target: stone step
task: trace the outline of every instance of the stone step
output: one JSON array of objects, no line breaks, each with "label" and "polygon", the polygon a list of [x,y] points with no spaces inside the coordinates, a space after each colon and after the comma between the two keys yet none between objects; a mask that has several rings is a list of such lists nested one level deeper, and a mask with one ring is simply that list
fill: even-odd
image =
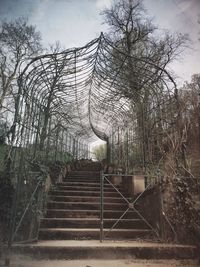
[{"label": "stone step", "polygon": [[100,173],[98,172],[85,172],[87,171],[83,172],[82,171],[80,172],[73,172],[69,173],[66,177],[66,179],[71,178],[92,178],[99,179],[100,177]]},{"label": "stone step", "polygon": [[[70,229],[62,228],[40,228],[39,233],[39,240],[71,240],[90,240],[90,239],[94,240],[98,240],[100,236],[100,230],[96,228],[68,228]],[[152,231],[148,229],[114,229],[111,231],[108,229],[104,229],[104,236],[108,239],[120,240],[127,239],[132,240],[140,238],[151,238],[152,234]]]},{"label": "stone step", "polygon": [[[86,210],[91,209],[95,210],[100,208],[100,203],[84,202],[65,202],[49,201],[47,204],[47,208],[50,209],[71,209],[75,210],[84,209]],[[104,203],[104,209],[111,210],[121,210],[125,211],[128,207],[129,206],[125,203],[126,204],[120,203]]]},{"label": "stone step", "polygon": [[62,180],[64,181],[62,182],[74,181],[78,181],[83,182],[81,181],[96,182],[100,182],[100,177],[96,177],[92,176],[91,177],[87,176],[68,176]]},{"label": "stone step", "polygon": [[[98,188],[100,187],[100,183],[99,181],[97,182],[88,182],[80,181],[82,182],[72,181],[65,181],[67,182],[57,183],[58,186],[78,186],[82,187],[80,186],[98,187]],[[104,187],[113,187],[112,185],[108,183],[104,183]],[[122,186],[115,186],[118,188],[122,188]]]},{"label": "stone step", "polygon": [[[99,229],[100,227],[100,219],[92,218],[43,218],[42,220],[41,218],[41,223],[40,227],[43,228],[91,228],[95,228]],[[140,219],[121,219],[114,228],[117,229],[149,229],[145,222]],[[107,228],[111,228],[117,221],[117,219],[104,219],[104,227]]]},{"label": "stone step", "polygon": [[[100,203],[100,197],[86,196],[65,196],[55,195],[51,195],[49,196],[50,200],[54,201],[63,202],[96,202]],[[126,203],[126,202],[119,194],[119,197],[104,197],[104,203]]]},{"label": "stone step", "polygon": [[[100,191],[83,191],[79,190],[75,191],[67,190],[53,190],[55,191],[51,191],[50,190],[49,195],[54,195],[71,196],[96,196],[96,197],[100,196]],[[114,192],[104,192],[104,197],[117,197],[119,196],[120,198],[120,194],[116,191]],[[126,196],[124,193],[123,195],[126,197]]]},{"label": "stone step", "polygon": [[[60,259],[69,260],[93,260],[110,260],[114,259],[116,260],[123,259],[127,260],[128,259],[141,259],[145,260],[149,259],[153,260],[176,259],[182,260],[193,259],[191,260],[198,259],[199,254],[196,246],[192,246],[172,244],[164,244],[156,242],[127,241],[126,242],[118,241],[105,241],[101,243],[97,240],[61,240],[59,241],[40,241],[34,244],[16,244],[12,246],[12,251],[15,253],[19,253],[23,255],[28,255],[35,259],[55,259],[62,260]],[[144,262],[138,265],[142,266],[148,266]],[[135,263],[130,263],[130,266],[135,266]],[[160,265],[162,263],[155,263],[155,266]]]},{"label": "stone step", "polygon": [[[84,191],[100,191],[100,187],[90,186],[83,186],[73,185],[75,186],[71,185],[72,186],[68,185],[60,185],[56,186],[57,190],[68,190],[73,191],[71,190],[75,191],[79,190]],[[104,190],[106,192],[110,192],[117,191],[112,187],[105,187]],[[118,188],[120,189],[116,188],[122,193],[126,193],[124,191],[124,189]]]},{"label": "stone step", "polygon": [[[91,218],[100,218],[100,210],[74,210],[56,209],[48,209],[46,212],[46,216],[49,218],[86,218],[84,217]],[[122,216],[123,212],[124,211],[117,211],[119,210],[114,211],[110,210],[104,210],[104,218],[119,218]],[[125,215],[123,218],[128,219],[138,219],[139,217],[137,213],[133,211],[129,210]]]},{"label": "stone step", "polygon": [[63,183],[71,182],[86,183],[100,183],[100,179],[89,179],[81,178],[83,179],[75,178],[71,178],[69,179],[65,179],[64,178]]},{"label": "stone step", "polygon": [[66,177],[66,178],[69,177],[98,177],[102,176],[100,174],[100,172],[86,171],[75,171],[68,173]]},{"label": "stone step", "polygon": [[83,170],[85,171],[82,170],[80,171],[72,171],[67,175],[72,176],[100,176],[100,172],[98,171],[91,171]]}]

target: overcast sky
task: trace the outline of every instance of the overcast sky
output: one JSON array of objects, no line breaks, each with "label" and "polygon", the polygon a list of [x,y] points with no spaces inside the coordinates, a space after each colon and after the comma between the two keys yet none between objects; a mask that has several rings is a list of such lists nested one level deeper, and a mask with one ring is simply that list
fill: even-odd
[{"label": "overcast sky", "polygon": [[[14,19],[20,16],[24,16],[29,18],[30,23],[35,24],[42,35],[44,45],[55,43],[58,39],[64,47],[67,48],[81,46],[85,45],[86,43],[99,36],[101,31],[106,31],[106,25],[102,23],[103,18],[99,14],[102,9],[106,6],[109,7],[111,0],[0,0],[0,20],[7,20]],[[181,62],[171,65],[176,74],[180,77],[179,84],[183,83],[184,80],[190,80],[190,76],[194,73],[200,73],[200,24],[198,24],[198,18],[200,21],[200,0],[144,0],[144,4],[150,17],[154,17],[154,22],[158,27],[172,31],[176,31],[184,33],[189,33],[192,41],[192,49],[188,49],[185,53]]]}]

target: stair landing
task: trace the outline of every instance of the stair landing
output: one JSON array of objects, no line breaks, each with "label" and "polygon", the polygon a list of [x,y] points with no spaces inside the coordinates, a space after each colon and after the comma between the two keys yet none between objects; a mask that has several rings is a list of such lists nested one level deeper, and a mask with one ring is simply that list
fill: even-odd
[{"label": "stair landing", "polygon": [[105,241],[101,243],[95,240],[70,240],[60,241],[41,241],[37,243],[33,244],[29,244],[19,245],[15,244],[13,247],[13,251],[15,252],[33,256],[38,259],[64,259],[68,260],[81,259],[147,259],[196,259],[198,254],[196,246],[191,246],[171,244],[166,244],[153,242],[131,241]]}]

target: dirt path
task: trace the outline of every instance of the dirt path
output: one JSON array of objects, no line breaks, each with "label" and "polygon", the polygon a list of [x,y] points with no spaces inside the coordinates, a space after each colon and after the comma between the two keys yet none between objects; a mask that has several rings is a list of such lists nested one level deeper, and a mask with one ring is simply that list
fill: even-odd
[{"label": "dirt path", "polygon": [[[26,256],[13,256],[11,262],[10,267],[195,267],[199,266],[197,262],[198,261],[186,261],[166,260],[112,260],[75,260],[71,261],[57,260],[34,260]],[[0,266],[5,266],[2,260],[0,262]]]}]

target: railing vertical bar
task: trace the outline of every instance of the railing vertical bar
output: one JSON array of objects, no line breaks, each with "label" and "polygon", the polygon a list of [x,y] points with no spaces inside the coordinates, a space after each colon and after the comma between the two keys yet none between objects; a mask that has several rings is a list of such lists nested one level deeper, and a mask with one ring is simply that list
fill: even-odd
[{"label": "railing vertical bar", "polygon": [[104,175],[102,171],[101,170],[100,177],[100,242],[103,242],[104,236],[103,230],[104,226]]}]

